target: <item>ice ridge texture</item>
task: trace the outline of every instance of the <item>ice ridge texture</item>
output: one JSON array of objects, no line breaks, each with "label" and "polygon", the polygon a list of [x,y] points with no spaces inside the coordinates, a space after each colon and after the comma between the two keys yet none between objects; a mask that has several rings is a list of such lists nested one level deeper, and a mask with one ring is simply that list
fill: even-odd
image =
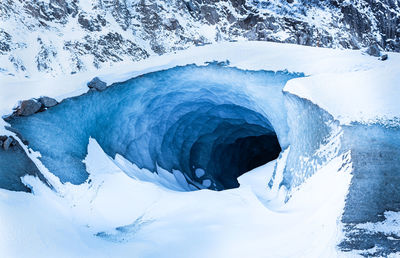
[{"label": "ice ridge texture", "polygon": [[262,71],[246,71],[217,64],[211,64],[206,66],[190,65],[147,74],[119,83],[115,83],[102,92],[91,91],[84,95],[67,99],[52,108],[29,117],[15,117],[10,121],[12,128],[20,134],[33,150],[40,152],[43,164],[63,182],[79,184],[85,181],[88,177],[83,160],[86,154],[89,137],[95,138],[109,156],[113,157],[118,153],[139,167],[156,172],[158,166],[171,172],[175,170],[182,172],[186,179],[197,188],[224,189],[238,186],[237,177],[253,168],[277,158],[282,148],[286,148],[289,144],[288,136],[287,111],[284,104],[282,89],[288,80],[304,75],[297,73]]}]

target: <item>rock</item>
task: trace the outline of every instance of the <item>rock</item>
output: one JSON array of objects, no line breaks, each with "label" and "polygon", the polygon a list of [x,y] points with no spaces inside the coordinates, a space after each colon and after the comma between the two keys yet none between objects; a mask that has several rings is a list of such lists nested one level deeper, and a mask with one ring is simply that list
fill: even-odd
[{"label": "rock", "polygon": [[380,58],[381,61],[384,61],[388,59],[388,55],[387,54],[383,54]]},{"label": "rock", "polygon": [[3,143],[3,146],[4,150],[8,150],[10,146],[11,146],[13,142],[13,138],[12,137],[8,137]]},{"label": "rock", "polygon": [[39,102],[46,108],[52,107],[58,104],[57,100],[54,99],[46,96],[43,96],[39,98]]},{"label": "rock", "polygon": [[374,45],[369,46],[365,52],[366,53],[369,55],[373,56],[378,57],[381,55],[379,48],[380,47],[376,44],[372,44]]},{"label": "rock", "polygon": [[106,83],[102,81],[97,77],[96,77],[90,81],[87,85],[88,87],[92,89],[96,89],[98,91],[102,91],[106,89],[107,85]]},{"label": "rock", "polygon": [[33,99],[28,99],[30,100],[26,100],[22,101],[16,111],[16,114],[19,116],[28,116],[33,114],[39,111],[42,105],[40,103]]},{"label": "rock", "polygon": [[0,146],[2,147],[4,143],[7,139],[8,137],[4,135],[0,135]]},{"label": "rock", "polygon": [[200,7],[201,13],[205,19],[207,21],[212,25],[213,25],[219,22],[219,16],[216,10],[215,11],[215,7],[211,5],[212,6],[206,5],[204,5]]}]

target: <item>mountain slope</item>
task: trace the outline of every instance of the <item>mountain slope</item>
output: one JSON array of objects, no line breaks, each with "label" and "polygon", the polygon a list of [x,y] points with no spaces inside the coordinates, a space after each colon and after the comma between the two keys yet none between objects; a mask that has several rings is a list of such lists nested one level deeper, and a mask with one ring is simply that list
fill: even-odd
[{"label": "mountain slope", "polygon": [[202,45],[220,41],[245,40],[256,40],[282,42],[333,48],[362,48],[376,43],[383,49],[390,51],[400,51],[400,0],[331,0],[327,1],[281,0],[266,1],[252,0],[226,0],[222,1],[210,0],[165,1],[149,0],[38,0],[5,0],[0,3],[0,76],[8,76],[29,77],[38,72],[53,75],[73,73],[111,66],[114,62],[127,61],[135,61],[196,45]]}]

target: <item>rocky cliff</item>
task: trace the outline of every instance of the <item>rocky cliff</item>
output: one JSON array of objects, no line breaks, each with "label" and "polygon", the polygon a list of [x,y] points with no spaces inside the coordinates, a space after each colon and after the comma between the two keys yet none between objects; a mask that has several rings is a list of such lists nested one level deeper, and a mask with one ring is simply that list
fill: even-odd
[{"label": "rocky cliff", "polygon": [[0,4],[0,76],[23,76],[28,77],[37,72],[54,75],[75,73],[113,65],[115,62],[140,60],[153,55],[158,55],[192,46],[212,43],[220,41],[253,40],[272,41],[333,48],[347,48],[356,49],[378,44],[380,48],[389,51],[400,51],[400,0],[310,0],[273,0],[269,1],[255,0],[164,0],[26,0],[2,0]]}]

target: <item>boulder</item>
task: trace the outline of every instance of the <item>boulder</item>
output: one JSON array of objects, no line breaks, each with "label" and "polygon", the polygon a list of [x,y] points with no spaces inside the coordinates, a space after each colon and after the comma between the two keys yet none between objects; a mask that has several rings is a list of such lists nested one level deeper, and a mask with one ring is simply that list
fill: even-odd
[{"label": "boulder", "polygon": [[57,100],[54,99],[46,96],[43,96],[39,98],[39,101],[45,109],[46,108],[52,107],[58,104]]},{"label": "boulder", "polygon": [[369,55],[373,56],[378,57],[381,55],[379,47],[377,44],[372,44],[374,45],[369,46],[365,52],[366,53]]},{"label": "boulder", "polygon": [[106,89],[107,85],[106,83],[102,81],[97,77],[93,78],[87,85],[90,89],[94,89],[98,91],[102,91]]},{"label": "boulder", "polygon": [[4,141],[7,139],[7,136],[4,136],[0,135],[0,146],[3,146]]},{"label": "boulder", "polygon": [[13,139],[12,137],[8,137],[3,143],[3,146],[4,150],[8,150],[11,145],[12,147]]},{"label": "boulder", "polygon": [[383,54],[380,58],[381,61],[384,61],[388,59],[388,55],[387,54]]},{"label": "boulder", "polygon": [[30,100],[25,100],[21,102],[16,111],[16,114],[19,116],[28,116],[33,114],[37,112],[41,109],[42,104],[33,99],[28,99]]}]

